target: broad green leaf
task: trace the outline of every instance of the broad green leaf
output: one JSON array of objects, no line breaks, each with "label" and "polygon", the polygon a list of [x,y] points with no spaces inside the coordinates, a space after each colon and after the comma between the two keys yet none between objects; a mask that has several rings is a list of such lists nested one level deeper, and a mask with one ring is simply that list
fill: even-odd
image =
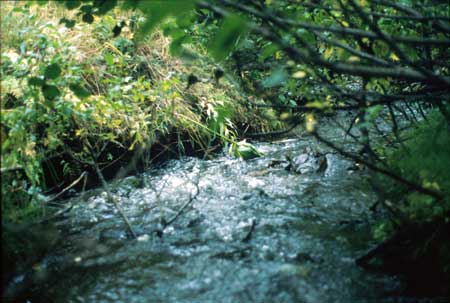
[{"label": "broad green leaf", "polygon": [[70,84],[69,87],[76,96],[81,99],[90,96],[90,92],[88,91],[83,87],[77,84]]},{"label": "broad green leaf", "polygon": [[244,141],[237,142],[232,145],[232,150],[234,155],[244,160],[247,160],[262,156],[264,154],[257,150],[257,148],[253,145],[249,143],[244,140]]},{"label": "broad green leaf", "polygon": [[54,63],[55,64],[48,65],[45,70],[44,75],[46,79],[55,79],[59,77],[61,73],[61,69],[58,64]]},{"label": "broad green leaf", "polygon": [[114,8],[117,4],[117,0],[94,0],[93,5],[93,7],[97,8],[97,11],[94,13],[97,15],[103,15]]},{"label": "broad green leaf", "polygon": [[181,52],[182,48],[182,43],[183,43],[185,39],[184,38],[186,37],[183,37],[176,39],[171,42],[170,47],[170,54],[174,56],[178,56]]},{"label": "broad green leaf", "polygon": [[194,9],[195,5],[195,1],[191,0],[179,1],[145,1],[139,2],[138,6],[142,12],[143,11],[146,16],[146,20],[140,29],[140,34],[141,36],[152,32],[154,28],[167,18],[167,17],[172,16],[177,17],[182,15]]},{"label": "broad green leaf", "polygon": [[79,7],[81,5],[81,1],[79,0],[66,0],[64,4],[65,6],[68,10],[72,10]]},{"label": "broad green leaf", "polygon": [[281,68],[272,73],[269,77],[265,78],[262,82],[262,85],[267,88],[270,88],[282,85],[286,80],[289,76],[285,69]]},{"label": "broad green leaf", "polygon": [[104,56],[104,58],[106,62],[109,66],[112,66],[114,63],[114,58],[112,54],[110,53],[106,53]]},{"label": "broad green leaf", "polygon": [[37,77],[33,77],[28,80],[28,84],[32,86],[42,86],[46,83],[45,82],[44,80]]},{"label": "broad green leaf", "polygon": [[42,88],[42,92],[44,96],[47,100],[52,100],[61,94],[59,90],[56,86],[50,85],[44,85]]},{"label": "broad green leaf", "polygon": [[88,13],[86,14],[84,14],[82,18],[83,21],[89,24],[93,23],[94,19],[93,15]]},{"label": "broad green leaf", "polygon": [[92,5],[83,5],[79,10],[84,13],[89,14],[92,12],[92,7],[93,9]]},{"label": "broad green leaf", "polygon": [[240,36],[246,33],[248,31],[246,22],[244,18],[238,15],[229,15],[224,21],[222,25],[217,33],[210,43],[209,50],[214,58],[219,61],[225,59],[234,48]]},{"label": "broad green leaf", "polygon": [[177,18],[176,23],[180,28],[189,28],[192,24],[195,19],[195,14],[191,13],[193,12],[189,12],[181,15]]},{"label": "broad green leaf", "polygon": [[60,24],[64,24],[67,28],[73,28],[75,25],[75,21],[73,20],[68,19],[64,17],[60,19]]},{"label": "broad green leaf", "polygon": [[379,115],[383,108],[383,106],[381,105],[375,105],[377,106],[373,106],[366,109],[367,120],[372,121],[374,121]]},{"label": "broad green leaf", "polygon": [[260,60],[263,61],[269,57],[273,55],[279,50],[278,46],[272,43],[269,43],[263,48],[260,56]]}]

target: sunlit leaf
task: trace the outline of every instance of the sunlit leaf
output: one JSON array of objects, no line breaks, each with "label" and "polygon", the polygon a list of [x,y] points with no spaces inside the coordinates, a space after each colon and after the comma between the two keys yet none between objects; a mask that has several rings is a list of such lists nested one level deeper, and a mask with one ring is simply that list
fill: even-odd
[{"label": "sunlit leaf", "polygon": [[292,75],[293,78],[300,79],[305,77],[306,76],[306,72],[304,71],[298,71],[293,74]]},{"label": "sunlit leaf", "polygon": [[324,54],[323,54],[325,59],[329,59],[332,55],[333,53],[333,49],[332,47],[328,47],[324,52]]},{"label": "sunlit leaf", "polygon": [[263,48],[260,56],[260,60],[263,61],[267,58],[271,56],[279,50],[277,49],[279,49],[277,45],[270,43]]},{"label": "sunlit leaf", "polygon": [[314,102],[308,102],[305,106],[309,108],[322,109],[329,108],[331,107],[331,103],[326,101],[324,102],[316,101],[312,101]]},{"label": "sunlit leaf", "polygon": [[397,61],[396,62],[400,60],[398,56],[394,53],[391,53],[390,57],[393,61]]},{"label": "sunlit leaf", "polygon": [[104,58],[106,62],[109,66],[112,66],[114,63],[114,58],[112,54],[110,53],[106,53],[104,56]]},{"label": "sunlit leaf", "polygon": [[263,153],[262,153],[253,145],[244,140],[234,143],[232,147],[232,150],[235,156],[240,158],[244,160],[247,160],[262,156],[263,156]]},{"label": "sunlit leaf", "polygon": [[306,115],[305,123],[305,127],[308,132],[313,132],[315,129],[317,123],[317,119],[316,121],[314,114],[310,113]]},{"label": "sunlit leaf", "polygon": [[346,60],[349,62],[353,62],[351,63],[355,62],[359,62],[360,60],[361,59],[357,56],[351,56]]}]

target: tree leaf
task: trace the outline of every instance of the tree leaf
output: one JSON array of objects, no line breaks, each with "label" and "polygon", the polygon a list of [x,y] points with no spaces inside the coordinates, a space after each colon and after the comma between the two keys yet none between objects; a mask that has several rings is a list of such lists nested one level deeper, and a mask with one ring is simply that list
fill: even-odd
[{"label": "tree leaf", "polygon": [[145,1],[139,2],[139,8],[144,12],[146,16],[146,20],[140,29],[140,36],[151,33],[154,28],[168,17],[171,16],[177,17],[182,15],[190,11],[195,8],[195,1],[191,0],[187,0],[183,1]]},{"label": "tree leaf", "polygon": [[45,83],[46,82],[42,79],[37,77],[33,77],[28,80],[28,84],[32,86],[40,86],[42,87]]},{"label": "tree leaf", "polygon": [[72,10],[77,8],[81,5],[81,1],[79,0],[66,0],[64,4],[65,6],[68,10]]},{"label": "tree leaf", "polygon": [[110,53],[106,53],[104,56],[104,58],[106,62],[109,66],[112,66],[114,63],[114,58],[112,54]]},{"label": "tree leaf", "polygon": [[97,8],[96,15],[103,15],[105,14],[114,8],[117,4],[117,0],[94,0],[93,5],[93,7]]},{"label": "tree leaf", "polygon": [[274,54],[276,52],[279,50],[279,47],[276,45],[272,43],[269,43],[263,48],[259,58],[262,62],[263,61]]},{"label": "tree leaf", "polygon": [[182,43],[184,42],[185,38],[186,37],[181,37],[177,39],[176,39],[171,42],[169,50],[170,50],[170,54],[173,56],[178,56],[180,53],[182,49]]},{"label": "tree leaf", "polygon": [[262,156],[263,156],[263,153],[262,153],[253,145],[244,140],[234,143],[232,147],[232,150],[235,156],[240,158],[244,160],[247,160]]},{"label": "tree leaf", "polygon": [[221,27],[211,42],[209,48],[209,50],[214,58],[219,61],[225,59],[234,48],[240,36],[247,32],[247,27],[246,22],[244,18],[238,15],[229,15],[224,21]]},{"label": "tree leaf", "polygon": [[74,94],[80,99],[88,97],[91,95],[90,92],[85,89],[85,88],[78,84],[70,84],[69,87]]},{"label": "tree leaf", "polygon": [[73,28],[75,25],[75,20],[68,19],[64,17],[60,19],[60,24],[64,24],[67,28]]},{"label": "tree leaf", "polygon": [[92,7],[93,9],[92,5],[83,5],[79,10],[84,13],[86,14],[90,14],[92,11]]},{"label": "tree leaf", "polygon": [[56,86],[52,85],[44,85],[42,88],[42,92],[44,96],[47,100],[52,100],[61,94],[59,90]]},{"label": "tree leaf", "polygon": [[39,6],[43,6],[47,4],[49,0],[35,0]]},{"label": "tree leaf", "polygon": [[47,66],[45,70],[44,75],[46,79],[55,79],[59,77],[61,73],[61,69],[58,64],[54,63]]},{"label": "tree leaf", "polygon": [[285,69],[281,68],[272,73],[271,75],[263,80],[262,85],[267,88],[270,88],[282,85],[286,80],[289,76]]},{"label": "tree leaf", "polygon": [[94,19],[93,15],[91,14],[84,14],[82,18],[83,21],[89,24],[93,23]]},{"label": "tree leaf", "polygon": [[292,74],[292,77],[296,79],[301,79],[305,77],[306,76],[306,72],[301,70],[298,71]]}]

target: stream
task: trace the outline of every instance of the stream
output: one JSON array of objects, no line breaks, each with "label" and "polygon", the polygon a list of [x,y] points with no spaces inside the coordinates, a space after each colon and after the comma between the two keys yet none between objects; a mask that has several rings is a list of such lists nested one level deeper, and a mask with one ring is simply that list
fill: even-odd
[{"label": "stream", "polygon": [[[169,161],[138,176],[129,177],[111,184],[112,191],[120,198],[122,208],[139,236],[136,241],[127,237],[126,227],[113,205],[107,202],[106,195],[101,189],[91,190],[68,201],[74,205],[64,221],[58,222],[58,228],[64,231],[64,239],[56,251],[41,262],[31,292],[35,297],[28,302],[156,302],[221,302],[225,303],[248,302],[312,303],[321,302],[418,302],[398,295],[404,285],[398,277],[367,272],[357,266],[354,261],[374,245],[369,224],[373,219],[373,213],[369,209],[377,199],[369,184],[367,172],[320,145],[302,138],[255,144],[265,156],[245,161],[230,157],[225,152],[210,160],[187,157]],[[156,227],[177,215],[176,219],[162,231]]]}]

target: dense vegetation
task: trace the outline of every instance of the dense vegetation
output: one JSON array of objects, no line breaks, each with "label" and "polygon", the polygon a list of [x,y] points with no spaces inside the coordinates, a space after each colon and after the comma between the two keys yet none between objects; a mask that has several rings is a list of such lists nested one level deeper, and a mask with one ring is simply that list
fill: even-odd
[{"label": "dense vegetation", "polygon": [[[361,266],[370,267],[372,259],[380,256],[404,270],[413,262],[447,279],[450,273],[450,247],[448,243],[450,212],[450,32],[449,1],[410,0],[264,1],[95,1],[39,1],[2,3],[1,117],[2,226],[9,228],[18,224],[34,224],[42,219],[52,202],[68,193],[69,189],[95,185],[104,178],[121,177],[147,167],[154,161],[185,154],[209,157],[219,146],[227,146],[232,154],[246,158],[259,155],[257,150],[241,139],[266,138],[284,134],[293,129],[306,133],[370,170],[374,186],[379,194],[379,205],[387,212],[374,227],[374,235],[384,244],[359,260]],[[330,125],[346,130],[346,138],[328,138],[320,127]],[[404,250],[405,265],[386,253],[394,244]],[[11,240],[12,250],[19,244]]]}]

